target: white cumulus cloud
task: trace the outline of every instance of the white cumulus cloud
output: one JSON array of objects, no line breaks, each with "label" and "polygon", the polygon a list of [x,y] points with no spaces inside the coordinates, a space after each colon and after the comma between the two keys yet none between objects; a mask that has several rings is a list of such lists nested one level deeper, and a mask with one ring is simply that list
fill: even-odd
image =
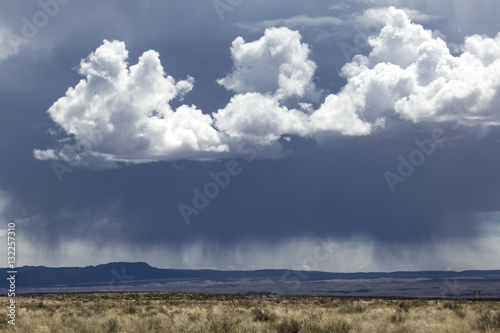
[{"label": "white cumulus cloud", "polygon": [[[493,38],[481,35],[468,36],[461,47],[462,52],[459,56],[452,55],[446,43],[421,25],[413,23],[404,10],[391,7],[368,13],[383,22],[382,29],[367,40],[372,50],[367,56],[358,55],[342,67],[340,74],[348,82],[336,93],[327,95],[316,110],[311,102],[317,102],[319,94],[313,81],[317,65],[310,59],[309,46],[302,42],[300,33],[284,27],[267,29],[260,39],[248,43],[240,36],[232,42],[231,53],[234,64],[233,71],[217,82],[235,94],[225,107],[212,114],[205,114],[194,106],[183,105],[174,110],[169,103],[176,98],[180,99],[194,87],[194,78],[178,81],[165,74],[157,52],[151,50],[144,53],[135,66],[127,63],[128,53],[123,42],[107,41],[80,64],[79,73],[85,77],[74,88],[70,88],[48,111],[51,117],[68,135],[56,149],[34,150],[35,157],[42,160],[58,159],[81,166],[109,166],[117,162],[139,163],[162,160],[218,158],[238,154],[231,149],[237,140],[248,140],[263,146],[274,145],[282,136],[293,135],[311,137],[332,133],[355,136],[366,135],[382,129],[387,118],[400,121],[427,122],[453,121],[471,125],[500,125],[500,115],[496,108],[500,101],[500,34]],[[301,107],[291,108],[294,103]]]},{"label": "white cumulus cloud", "polygon": [[276,141],[284,134],[291,134],[300,135],[306,132],[305,124],[307,119],[303,112],[296,110],[289,110],[284,106],[280,106],[277,99],[257,93],[248,93],[234,96],[226,107],[214,115],[217,128],[234,138],[249,140],[258,144],[264,145],[268,145]]},{"label": "white cumulus cloud", "polygon": [[271,144],[284,135],[312,136],[317,133],[332,132],[348,135],[365,135],[371,132],[374,125],[359,119],[359,113],[364,104],[350,95],[344,91],[336,95],[330,95],[316,112],[308,106],[305,111],[290,109],[281,104],[289,97],[307,97],[314,99],[314,88],[313,78],[316,67],[315,63],[309,59],[309,47],[301,41],[300,34],[287,28],[268,28],[263,37],[256,41],[247,43],[239,36],[233,43],[231,50],[235,66],[233,73],[218,81],[223,86],[240,94],[233,97],[227,106],[214,114],[217,128],[231,137],[248,140],[260,144]]},{"label": "white cumulus cloud", "polygon": [[373,50],[368,56],[356,55],[352,62],[345,65],[342,70],[342,75],[349,81],[341,93],[347,94],[343,105],[356,104],[359,113],[368,119],[383,118],[395,113],[399,118],[416,122],[427,121],[457,121],[466,124],[499,125],[500,116],[495,108],[500,89],[500,55],[498,51],[499,36],[494,39],[483,36],[473,36],[466,38],[463,47],[463,53],[459,56],[453,56],[443,39],[433,37],[432,31],[424,29],[421,25],[412,23],[404,11],[392,7],[387,9],[384,20],[385,24],[380,33],[368,41]]},{"label": "white cumulus cloud", "polygon": [[237,38],[232,42],[231,53],[234,62],[235,70],[227,76],[217,81],[227,89],[239,93],[256,92],[273,94],[279,99],[295,96],[301,97],[314,92],[313,76],[317,65],[309,59],[309,48],[307,44],[301,42],[301,35],[297,32],[283,27],[266,29],[264,36],[257,41],[246,43],[242,37]]},{"label": "white cumulus cloud", "polygon": [[485,66],[489,66],[499,59],[500,59],[500,32],[494,39],[483,36],[478,35],[470,36],[466,38],[464,43],[463,50],[477,57],[482,61]]},{"label": "white cumulus cloud", "polygon": [[159,59],[159,54],[152,50],[145,52],[139,59],[138,64],[128,67],[128,53],[123,42],[105,40],[103,44],[86,59],[82,60],[78,72],[85,77],[74,87],[67,90],[66,95],[53,104],[48,111],[53,120],[63,128],[71,137],[62,141],[63,147],[59,150],[35,150],[35,156],[39,159],[59,159],[75,163],[79,160],[95,162],[96,159],[110,163],[120,161],[137,163],[158,160],[185,158],[201,158],[229,149],[222,141],[220,135],[212,126],[213,119],[194,106],[183,105],[173,111],[169,103],[175,98],[180,98],[193,87],[194,78],[176,82],[172,77],[166,75]]}]

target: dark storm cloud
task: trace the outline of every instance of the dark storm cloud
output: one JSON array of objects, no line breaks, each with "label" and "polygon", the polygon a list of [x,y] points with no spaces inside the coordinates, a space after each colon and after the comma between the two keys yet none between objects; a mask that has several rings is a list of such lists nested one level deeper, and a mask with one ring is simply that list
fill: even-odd
[{"label": "dark storm cloud", "polygon": [[[388,138],[363,138],[352,140],[340,140],[337,147],[319,148],[309,141],[294,144],[294,155],[279,161],[256,160],[249,163],[243,159],[239,160],[242,170],[199,214],[191,217],[191,224],[186,225],[178,208],[180,202],[192,205],[193,187],[202,191],[205,185],[213,180],[208,173],[226,169],[227,161],[206,163],[194,162],[181,162],[176,167],[159,163],[107,171],[100,173],[77,170],[60,185],[48,171],[42,183],[38,174],[28,178],[30,187],[13,191],[16,197],[24,196],[25,205],[32,208],[32,214],[41,214],[42,218],[36,218],[31,225],[37,236],[51,242],[74,237],[88,239],[101,244],[115,241],[140,246],[169,244],[178,245],[197,239],[205,239],[216,243],[229,245],[256,239],[277,242],[292,237],[331,235],[339,239],[348,238],[354,235],[367,235],[382,244],[425,243],[435,239],[466,238],[475,236],[480,226],[473,213],[498,209],[498,159],[492,159],[491,154],[498,149],[498,144],[492,143],[497,133],[473,140],[455,139],[451,127],[442,127],[450,137],[420,166],[392,193],[383,175],[387,171],[397,172],[400,155],[406,158],[419,147],[412,142],[416,139],[423,140],[431,138],[432,128],[410,128],[405,136],[398,136],[399,144],[387,146]],[[22,193],[33,192],[30,198]],[[38,185],[33,191],[32,181]]]}]

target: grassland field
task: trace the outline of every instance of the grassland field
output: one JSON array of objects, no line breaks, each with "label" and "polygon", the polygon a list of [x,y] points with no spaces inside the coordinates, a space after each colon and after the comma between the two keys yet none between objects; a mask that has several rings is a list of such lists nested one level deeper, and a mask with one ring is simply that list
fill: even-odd
[{"label": "grassland field", "polygon": [[84,333],[119,332],[135,333],[148,332],[212,332],[216,333],[233,332],[276,332],[280,333],[325,332],[368,332],[372,333],[393,332],[447,332],[451,333],[500,332],[500,300],[484,300],[480,301],[445,299],[406,299],[327,297],[304,297],[282,296],[139,292],[115,292],[111,293],[82,293],[26,294],[16,295],[16,315],[15,326],[8,323],[7,308],[10,299],[5,295],[0,295],[0,301],[5,312],[0,318],[0,331],[33,333],[44,332]]}]

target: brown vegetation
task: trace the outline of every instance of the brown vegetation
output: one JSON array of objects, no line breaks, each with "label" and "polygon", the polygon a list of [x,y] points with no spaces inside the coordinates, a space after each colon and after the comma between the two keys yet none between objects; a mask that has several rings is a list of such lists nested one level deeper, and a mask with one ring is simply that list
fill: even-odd
[{"label": "brown vegetation", "polygon": [[[276,332],[280,333],[307,332],[371,332],[447,332],[451,333],[490,332],[500,332],[500,303],[496,301],[475,302],[462,300],[442,300],[438,301],[421,299],[407,300],[373,299],[357,299],[326,297],[299,297],[239,295],[166,293],[91,293],[18,295],[16,299],[17,309],[16,326],[9,325],[5,314],[0,320],[0,331],[30,332],[58,332],[75,333],[128,332],[132,333],[149,332]],[[5,295],[0,297],[2,304],[8,304],[8,299]]]}]

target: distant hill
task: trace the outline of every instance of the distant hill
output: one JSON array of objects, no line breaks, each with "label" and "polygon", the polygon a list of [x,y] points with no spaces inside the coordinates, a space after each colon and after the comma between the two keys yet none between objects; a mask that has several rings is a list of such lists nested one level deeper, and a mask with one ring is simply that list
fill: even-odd
[{"label": "distant hill", "polygon": [[[389,296],[393,295],[408,296],[428,296],[461,297],[471,296],[472,288],[483,291],[484,297],[500,297],[500,270],[451,272],[452,271],[438,271],[374,273],[337,273],[310,271],[272,270],[235,271],[162,269],[153,267],[143,262],[116,262],[96,266],[51,268],[42,266],[26,266],[17,268],[17,279],[16,283],[18,292],[87,291],[115,291],[119,290],[144,291],[224,292],[231,293],[321,295],[370,295]],[[4,268],[0,270],[6,277],[8,269]],[[7,285],[7,281],[2,278],[4,284],[3,291]]]}]

